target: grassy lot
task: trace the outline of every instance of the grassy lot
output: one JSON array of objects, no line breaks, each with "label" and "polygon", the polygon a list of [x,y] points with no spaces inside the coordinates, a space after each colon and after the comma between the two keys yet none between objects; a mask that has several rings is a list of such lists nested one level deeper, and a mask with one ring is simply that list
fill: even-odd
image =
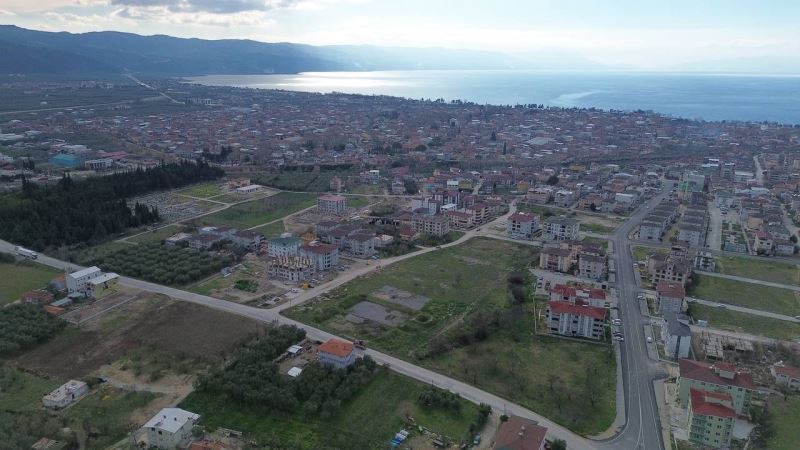
[{"label": "grassy lot", "polygon": [[[527,406],[581,433],[592,434],[604,431],[613,421],[615,414],[615,361],[608,347],[539,336],[533,333],[532,309],[522,310],[511,320],[506,315],[499,330],[483,339],[443,352],[430,352],[432,342],[468,327],[472,320],[492,311],[509,312],[507,278],[513,268],[523,266],[535,260],[536,249],[507,242],[488,239],[472,239],[465,244],[422,255],[393,265],[378,273],[356,280],[331,293],[329,298],[289,311],[291,317],[343,335],[366,339],[371,346],[470,383]],[[412,318],[395,328],[367,323],[357,325],[345,320],[349,308],[364,299],[407,313]],[[369,295],[386,284],[431,299],[419,312],[410,311]],[[581,399],[567,402],[564,398]]]},{"label": "grassy lot", "polygon": [[609,240],[601,238],[591,237],[583,237],[585,238],[581,241],[584,243],[589,244],[594,244],[604,249],[608,249],[609,244]]},{"label": "grassy lot", "polygon": [[117,252],[125,250],[135,246],[129,243],[114,241],[109,241],[99,245],[69,251],[68,259],[81,265],[87,265],[93,260],[110,256]]},{"label": "grassy lot", "polygon": [[358,194],[377,195],[381,195],[385,193],[385,185],[358,185],[350,188],[349,190],[351,193]]},{"label": "grassy lot", "polygon": [[704,299],[755,309],[793,316],[800,315],[800,298],[799,293],[786,289],[763,286],[757,284],[700,275],[695,274],[696,283],[689,289],[688,295]]},{"label": "grassy lot", "polygon": [[403,420],[407,414],[413,417],[417,424],[458,440],[465,438],[470,423],[477,415],[477,406],[462,400],[460,413],[434,408],[429,408],[418,405],[416,400],[425,385],[409,378],[384,370],[347,403],[336,417],[326,421],[316,417],[307,418],[272,414],[267,411],[231,403],[222,395],[194,392],[179,406],[203,415],[203,423],[209,430],[219,427],[232,428],[246,432],[248,436],[259,441],[290,443],[296,444],[300,448],[317,448],[333,434],[348,436],[357,436],[370,442],[369,448],[384,448],[395,433],[405,428]]},{"label": "grassy lot", "polygon": [[286,231],[283,221],[278,221],[254,229],[254,231],[258,232],[264,235],[268,239],[274,238],[279,236]]},{"label": "grassy lot", "polygon": [[239,204],[213,214],[205,216],[199,219],[205,225],[228,225],[242,229],[254,227],[283,217],[314,205],[317,199],[313,195],[301,193],[281,192],[276,195]]},{"label": "grassy lot", "polygon": [[128,238],[127,241],[143,244],[146,243],[160,242],[181,231],[185,228],[181,225],[177,224],[173,224],[156,230],[155,232],[150,231]]},{"label": "grassy lot", "polygon": [[[331,293],[332,300],[316,301],[311,305],[292,310],[290,315],[303,321],[317,324],[346,335],[354,333],[372,340],[371,344],[404,356],[424,352],[431,339],[479,309],[504,308],[508,303],[506,278],[514,266],[523,266],[533,261],[536,252],[534,248],[503,241],[484,239],[471,239],[464,244],[429,253],[397,263],[381,271],[347,284]],[[405,290],[431,299],[421,311],[415,313],[418,317],[392,329],[377,329],[368,325],[358,327],[343,319],[350,308],[374,291],[387,285]],[[379,299],[369,298],[372,302],[381,303]],[[389,303],[385,304],[390,307],[402,309]],[[403,309],[408,314],[414,313]]]},{"label": "grassy lot", "polygon": [[372,203],[379,201],[381,199],[362,196],[347,196],[347,203],[348,207],[357,208],[361,208],[366,206]]},{"label": "grassy lot", "polygon": [[202,198],[208,198],[213,197],[219,195],[223,193],[219,183],[217,182],[211,182],[197,185],[189,188],[178,191],[178,193],[189,196],[193,197]]},{"label": "grassy lot", "polygon": [[581,223],[580,227],[582,231],[601,234],[608,234],[612,233],[616,228],[612,227],[599,224],[593,223]]},{"label": "grassy lot", "polygon": [[732,275],[784,284],[800,285],[800,269],[797,265],[765,259],[759,259],[725,256],[716,257],[716,271],[723,274]]},{"label": "grassy lot", "polygon": [[769,441],[768,448],[772,450],[789,450],[796,449],[800,438],[800,410],[800,397],[796,396],[792,396],[785,400],[779,397],[771,397],[768,404],[774,426],[774,436]]},{"label": "grassy lot", "polygon": [[0,368],[0,376],[7,385],[2,389],[0,389],[0,410],[8,410],[15,411],[39,409],[41,406],[41,400],[44,395],[50,392],[61,384],[60,382],[39,377],[23,372],[9,368],[5,369]]},{"label": "grassy lot", "polygon": [[719,329],[757,335],[783,340],[795,340],[800,338],[800,324],[753,315],[699,304],[691,304],[691,314],[695,320],[707,320],[711,327]]},{"label": "grassy lot", "polygon": [[100,430],[102,432],[89,434],[86,443],[86,450],[99,449],[104,449],[122,439],[133,429],[134,425],[130,419],[134,411],[145,406],[158,396],[149,392],[128,392],[111,387],[105,386],[93,392],[65,411],[66,417],[76,424],[80,424],[91,429]]},{"label": "grassy lot", "polygon": [[[249,263],[245,263],[241,266],[237,266],[233,273],[226,277],[222,277],[220,273],[209,279],[195,285],[188,289],[192,292],[204,295],[214,295],[214,291],[231,287],[238,281],[243,280],[256,280],[264,277],[263,268],[258,269]],[[247,292],[248,297],[254,293]],[[236,298],[231,298],[230,301],[236,301]],[[258,271],[259,275],[255,275]]]},{"label": "grassy lot", "polygon": [[646,261],[649,255],[656,253],[661,254],[667,254],[669,251],[663,248],[648,247],[642,246],[632,246],[632,254],[634,261]]},{"label": "grassy lot", "polygon": [[[592,435],[606,430],[615,418],[616,367],[613,351],[607,347],[532,334],[533,322],[532,316],[525,330],[519,330],[515,333],[506,331],[495,334],[485,341],[466,347],[460,348],[422,363],[427,367],[449,375],[523,405],[581,434]],[[591,405],[586,395],[593,395],[595,404]],[[567,398],[572,398],[572,403],[563,401]]]},{"label": "grassy lot", "polygon": [[18,263],[0,263],[0,306],[16,300],[24,293],[31,290],[43,287],[53,278],[59,275],[59,271],[37,263],[26,261]]}]

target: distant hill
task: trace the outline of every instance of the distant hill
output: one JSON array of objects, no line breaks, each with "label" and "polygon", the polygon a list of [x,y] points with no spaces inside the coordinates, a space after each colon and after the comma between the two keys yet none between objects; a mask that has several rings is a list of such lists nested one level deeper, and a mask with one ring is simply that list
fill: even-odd
[{"label": "distant hill", "polygon": [[253,74],[276,73],[294,73],[306,71],[408,70],[415,69],[495,69],[531,67],[523,61],[501,53],[435,48],[396,48],[365,46],[316,46],[288,43],[266,43],[249,40],[210,40],[178,38],[164,35],[147,36],[117,32],[92,32],[79,34],[30,30],[11,25],[0,25],[0,73],[41,74],[115,74],[126,72],[154,75]]}]

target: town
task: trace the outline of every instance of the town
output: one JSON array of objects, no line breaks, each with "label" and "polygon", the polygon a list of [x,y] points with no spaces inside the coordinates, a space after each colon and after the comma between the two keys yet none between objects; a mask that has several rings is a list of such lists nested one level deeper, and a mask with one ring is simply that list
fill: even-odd
[{"label": "town", "polygon": [[[19,95],[25,108],[0,112],[0,345],[0,420],[12,448],[192,448],[478,448],[482,449],[741,448],[793,448],[800,418],[800,260],[797,255],[800,211],[800,127],[770,123],[692,121],[647,112],[516,105],[496,106],[452,101],[212,87],[172,79],[147,81],[5,82],[0,96]],[[95,215],[46,214],[91,203]],[[100,97],[108,102],[61,107],[72,99]]]}]

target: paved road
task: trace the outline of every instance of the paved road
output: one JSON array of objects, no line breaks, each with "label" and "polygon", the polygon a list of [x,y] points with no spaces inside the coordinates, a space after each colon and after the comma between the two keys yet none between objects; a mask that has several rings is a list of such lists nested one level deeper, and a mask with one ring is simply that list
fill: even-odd
[{"label": "paved road", "polygon": [[709,231],[706,242],[712,250],[721,251],[722,219],[721,210],[712,202],[708,202],[708,209],[710,213],[710,218]]},{"label": "paved road", "polygon": [[626,424],[617,436],[604,442],[601,448],[614,449],[664,449],[662,429],[653,381],[666,376],[660,364],[652,360],[648,354],[643,325],[647,323],[647,318],[642,316],[637,299],[638,287],[634,271],[629,236],[648,211],[666,196],[673,182],[665,181],[667,185],[660,195],[656,196],[632,214],[630,218],[618,228],[611,239],[616,253],[612,255],[616,268],[616,280],[619,297],[619,314],[623,322],[623,331],[625,338],[619,348],[621,355],[623,383],[625,398]]},{"label": "paved road", "polygon": [[687,301],[713,307],[719,307],[723,306],[727,309],[752,315],[765,317],[778,320],[800,323],[800,319],[787,315],[780,314],[743,307],[726,303],[717,302],[696,298],[687,297]]}]

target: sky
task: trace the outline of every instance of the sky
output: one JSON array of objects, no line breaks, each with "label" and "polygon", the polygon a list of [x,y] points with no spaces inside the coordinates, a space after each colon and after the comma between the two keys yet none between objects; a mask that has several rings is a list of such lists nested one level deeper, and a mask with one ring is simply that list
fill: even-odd
[{"label": "sky", "polygon": [[800,0],[496,0],[492,1],[458,0],[0,0],[0,23],[41,30],[79,32],[113,30],[149,35],[158,34],[209,39],[243,38],[269,42],[293,42],[319,45],[334,44],[358,44],[439,47],[490,50],[547,61],[562,59],[593,61],[609,68],[657,70],[677,70],[688,68],[740,67],[742,71],[781,72],[793,69],[800,56]]}]

